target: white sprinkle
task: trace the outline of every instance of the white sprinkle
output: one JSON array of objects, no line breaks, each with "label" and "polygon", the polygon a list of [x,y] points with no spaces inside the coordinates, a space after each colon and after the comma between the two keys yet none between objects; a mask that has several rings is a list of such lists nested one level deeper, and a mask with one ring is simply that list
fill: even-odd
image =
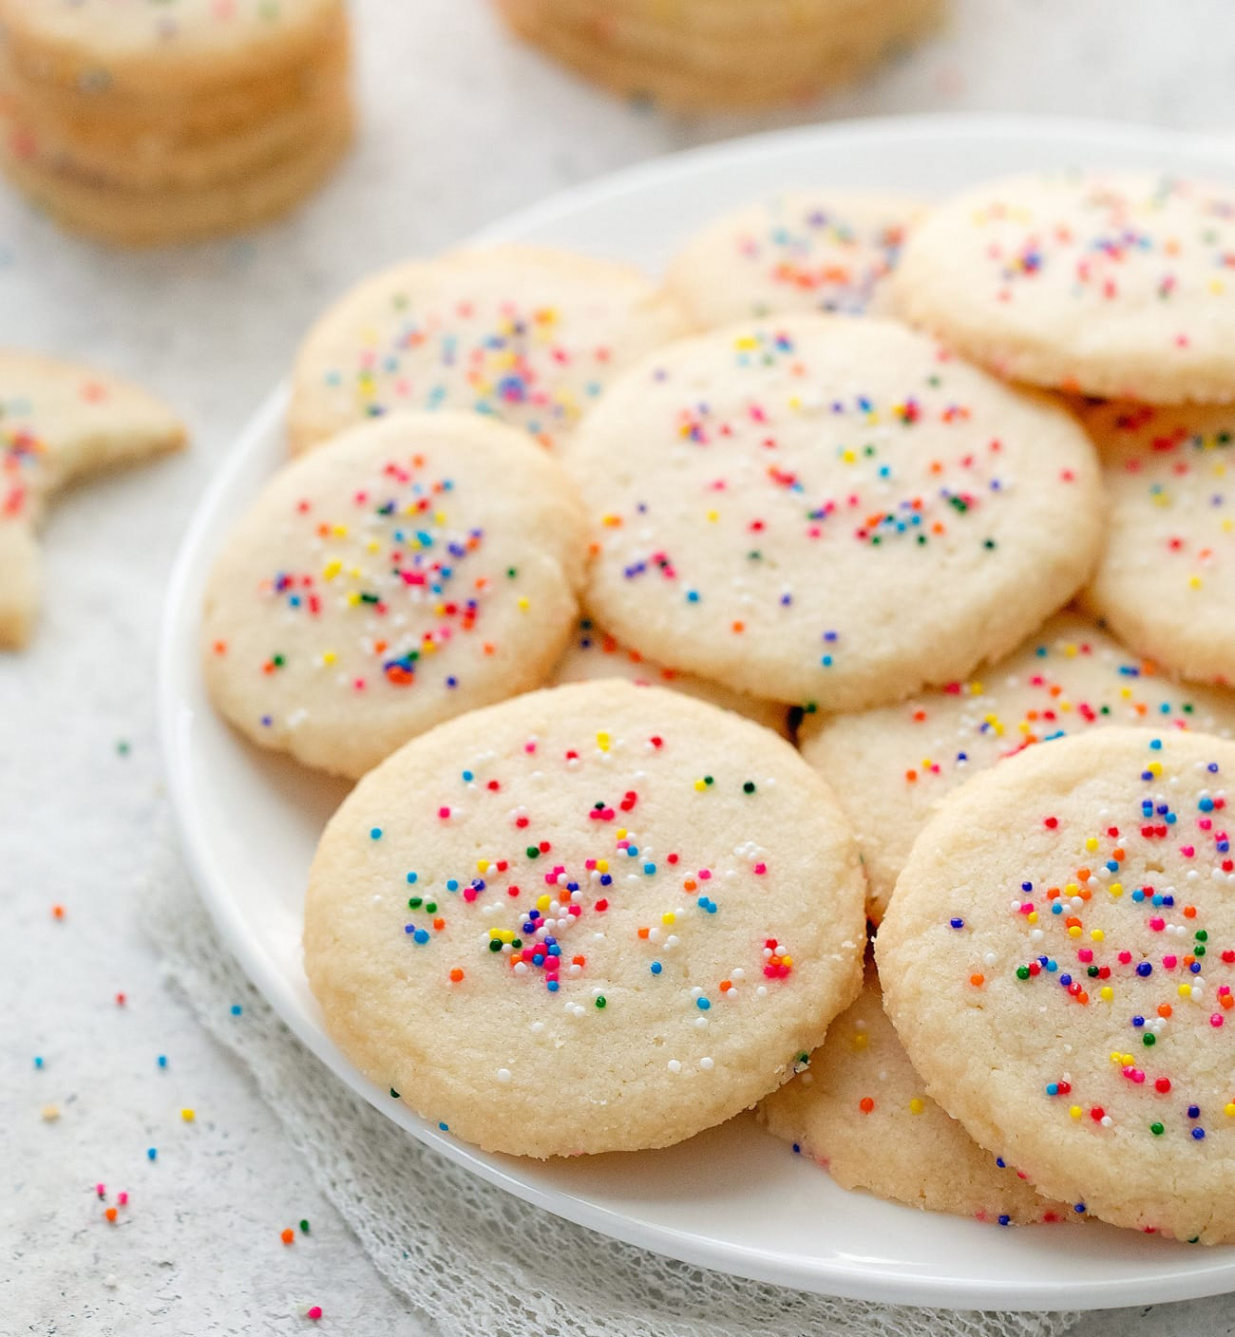
[{"label": "white sprinkle", "polygon": [[711,1071],[714,1067],[714,1060],[710,1057],[706,1057],[701,1058],[699,1064],[700,1068],[705,1071]]},{"label": "white sprinkle", "polygon": [[669,1071],[675,1074],[681,1072],[681,1064],[677,1059],[672,1059],[667,1062],[667,1067]]},{"label": "white sprinkle", "polygon": [[497,1079],[501,1084],[509,1083],[511,1079],[511,1073],[509,1069],[505,1068],[499,1068],[496,1073]]}]

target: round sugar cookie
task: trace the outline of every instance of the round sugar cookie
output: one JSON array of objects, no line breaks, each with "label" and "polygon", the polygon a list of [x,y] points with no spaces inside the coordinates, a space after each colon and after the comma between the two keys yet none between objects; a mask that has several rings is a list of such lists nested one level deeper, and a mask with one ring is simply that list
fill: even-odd
[{"label": "round sugar cookie", "polygon": [[860,987],[864,931],[862,880],[851,835],[829,790],[784,740],[742,718],[677,693],[611,680],[553,688],[453,720],[405,747],[362,781],[328,825],[312,867],[305,907],[305,964],[330,1034],[360,1070],[426,1118],[487,1150],[540,1157],[666,1146],[737,1114],[789,1077],[798,1053],[813,1048]]},{"label": "round sugar cookie", "polygon": [[27,0],[0,0],[0,42],[21,74],[48,84],[86,89],[99,98],[116,92],[184,96],[188,88],[205,93],[257,75],[270,75],[285,66],[311,57],[323,46],[338,39],[347,17],[342,0],[197,0],[175,0],[174,4],[135,0],[74,0],[70,3],[31,3]]},{"label": "round sugar cookie", "polygon": [[1144,173],[1028,175],[984,184],[933,209],[906,243],[892,291],[900,314],[934,332],[948,345],[1010,379],[1097,396],[1168,403],[1235,399],[1235,285],[1229,279],[1229,257],[1235,249],[1235,186],[1195,182]]},{"label": "round sugar cookie", "polygon": [[1044,1200],[1000,1158],[985,1151],[926,1092],[883,1010],[877,975],[870,969],[858,1000],[832,1023],[823,1045],[798,1063],[796,1076],[759,1104],[759,1118],[773,1134],[823,1166],[843,1189],[868,1191],[878,1197],[922,1209],[969,1217],[995,1224],[1012,1225],[1078,1219],[1070,1205]]},{"label": "round sugar cookie", "polygon": [[0,142],[0,170],[60,226],[119,246],[142,247],[182,243],[253,228],[288,212],[329,175],[351,143],[355,118],[346,104],[329,126],[294,151],[266,161],[258,172],[210,184],[157,190],[117,188],[86,177],[65,175],[18,155],[13,144]]},{"label": "round sugar cookie", "polygon": [[357,778],[412,737],[455,715],[541,685],[552,670],[575,625],[586,548],[583,517],[568,478],[522,434],[466,414],[405,415],[355,428],[318,454],[286,466],[269,482],[232,533],[211,574],[205,600],[203,647],[207,686],[218,709],[252,740],[333,773]]},{"label": "round sugar cookie", "polygon": [[908,226],[921,209],[907,198],[815,190],[786,192],[720,218],[688,241],[669,266],[666,285],[701,330],[778,313],[816,311],[856,314],[882,311],[886,305],[886,282],[897,262]]},{"label": "round sugar cookie", "polygon": [[743,325],[675,344],[645,360],[611,387],[564,453],[591,513],[596,549],[586,603],[605,627],[647,656],[763,697],[830,710],[854,709],[899,699],[928,683],[946,683],[1012,648],[1073,594],[1091,570],[1101,536],[1101,495],[1097,461],[1085,433],[1061,407],[1005,386],[942,350],[928,338],[886,321],[791,315],[773,323]]},{"label": "round sugar cookie", "polygon": [[546,248],[500,244],[405,264],[367,279],[324,314],[303,343],[295,365],[289,425],[293,451],[307,450],[355,422],[401,409],[457,409],[481,412],[523,428],[548,447],[565,436],[620,369],[684,331],[686,322],[674,303],[634,268]]},{"label": "round sugar cookie", "polygon": [[1084,418],[1102,458],[1109,511],[1107,541],[1092,582],[1085,593],[1086,602],[1135,648],[1182,675],[1204,681],[1235,682],[1235,407],[1159,408],[1112,403],[1092,407]]},{"label": "round sugar cookie", "polygon": [[900,704],[847,715],[805,717],[798,733],[802,755],[832,784],[855,831],[869,885],[868,914],[877,923],[883,914],[914,841],[941,802],[959,783],[1030,745],[1110,725],[1184,729],[1230,737],[1235,728],[1235,696],[1217,689],[1182,685],[1162,675],[1151,661],[1139,659],[1084,616],[1068,611],[1058,614],[1006,659],[979,668],[972,677],[915,696]]},{"label": "round sugar cookie", "polygon": [[1226,783],[1235,772],[1235,743],[1199,734],[1110,729],[1025,751],[957,790],[916,842],[877,937],[877,954],[887,1010],[928,1091],[981,1145],[1002,1155],[1039,1189],[1111,1223],[1213,1244],[1235,1240],[1235,872],[1228,835]]},{"label": "round sugar cookie", "polygon": [[627,648],[585,616],[578,624],[574,637],[550,678],[548,686],[619,677],[641,686],[656,685],[669,688],[740,714],[786,737],[790,736],[789,713],[784,705],[735,692],[691,674],[678,673]]}]

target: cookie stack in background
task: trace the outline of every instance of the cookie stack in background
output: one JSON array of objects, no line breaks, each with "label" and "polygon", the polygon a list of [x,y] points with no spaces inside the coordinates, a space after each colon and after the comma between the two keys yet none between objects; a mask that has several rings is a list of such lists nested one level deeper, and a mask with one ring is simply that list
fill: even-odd
[{"label": "cookie stack in background", "polygon": [[349,144],[353,131],[348,20],[342,0],[239,0],[224,6],[201,0],[156,4],[127,0],[83,0],[71,5],[29,5],[23,0],[0,0],[0,163],[7,177],[57,220],[74,231],[134,247],[179,242],[244,229],[285,212],[321,182]]},{"label": "cookie stack in background", "polygon": [[946,8],[945,0],[762,0],[757,5],[745,0],[496,0],[513,31],[588,78],[623,95],[686,111],[763,106],[806,100],[859,77],[881,61],[917,41],[939,23]]}]

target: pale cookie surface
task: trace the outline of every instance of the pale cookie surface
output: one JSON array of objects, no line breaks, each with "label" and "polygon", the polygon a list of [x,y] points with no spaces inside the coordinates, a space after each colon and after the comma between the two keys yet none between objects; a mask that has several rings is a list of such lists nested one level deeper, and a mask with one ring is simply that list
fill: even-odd
[{"label": "pale cookie surface", "polygon": [[1083,616],[1066,611],[1053,618],[1006,660],[979,668],[972,677],[914,697],[901,704],[848,715],[806,717],[798,733],[802,754],[833,786],[856,832],[870,889],[869,914],[878,923],[916,837],[944,798],[960,783],[1030,745],[1110,725],[1187,729],[1229,737],[1235,728],[1235,697],[1221,690],[1178,684],[1125,648]]},{"label": "pale cookie surface", "polygon": [[1004,1156],[1043,1193],[1070,1201],[1111,1223],[1213,1244],[1235,1240],[1235,872],[1228,832],[1227,783],[1235,771],[1235,743],[1198,734],[1112,729],[1029,749],[959,789],[917,840],[876,940],[886,1008],[928,1092],[985,1147]]},{"label": "pale cookie surface", "polygon": [[970,1217],[1000,1225],[1027,1224],[1076,1218],[1071,1206],[1043,1199],[1001,1159],[981,1148],[926,1092],[883,1009],[877,977],[872,969],[857,1002],[834,1021],[822,1046],[800,1062],[797,1076],[760,1104],[759,1116],[774,1135],[793,1144],[794,1150],[819,1162],[843,1189],[867,1191],[879,1197],[922,1209]]},{"label": "pale cookie surface", "polygon": [[34,354],[0,349],[0,647],[19,647],[28,640],[36,614],[40,584],[35,529],[51,496],[60,488],[98,470],[128,464],[178,449],[185,441],[184,426],[165,406],[137,387],[109,375]]},{"label": "pale cookie surface", "polygon": [[428,1119],[485,1149],[539,1157],[667,1146],[739,1112],[786,1080],[799,1053],[820,1043],[829,1023],[859,992],[864,934],[862,879],[852,838],[830,792],[786,742],[749,721],[673,692],[610,681],[555,687],[453,721],[408,745],[362,781],[329,824],[314,861],[306,900],[305,967],[331,1034],[359,1069]]},{"label": "pale cookie surface", "polygon": [[231,535],[212,573],[206,596],[203,649],[208,687],[218,709],[252,739],[321,769],[356,778],[415,735],[454,715],[541,685],[551,671],[575,625],[585,552],[583,517],[568,478],[532,443],[514,430],[464,414],[403,415],[357,428],[322,451],[285,467],[271,480]]},{"label": "pale cookie surface", "polygon": [[1186,677],[1235,684],[1235,407],[1161,408],[1107,403],[1087,412],[1085,422],[1102,456],[1109,507],[1108,541],[1085,599],[1132,646]]},{"label": "pale cookie surface", "polygon": [[896,265],[909,223],[921,210],[909,199],[816,190],[787,192],[721,218],[688,241],[671,264],[665,283],[701,330],[790,311],[817,311],[853,314],[881,311],[886,305],[886,282]]},{"label": "pale cookie surface", "polygon": [[183,97],[187,80],[197,80],[206,89],[305,57],[329,39],[335,39],[344,11],[339,0],[176,0],[172,3],[152,3],[148,0],[75,0],[71,3],[32,3],[28,0],[0,0],[0,36],[15,62],[32,77],[81,86],[100,96],[112,90],[154,92],[164,87]]},{"label": "pale cookie surface", "polygon": [[1169,403],[1235,399],[1235,285],[1230,280],[1229,257],[1235,249],[1235,188],[1137,173],[1063,174],[1010,178],[980,186],[933,209],[906,244],[892,289],[900,314],[934,332],[950,346],[1011,379],[1093,395]]},{"label": "pale cookie surface", "polygon": [[680,342],[645,360],[613,386],[563,454],[589,506],[598,553],[591,570],[587,605],[610,631],[648,656],[761,696],[833,711],[894,702],[927,683],[946,683],[1012,648],[1073,594],[1092,568],[1101,534],[1100,476],[1091,444],[1069,414],[1040,398],[1018,393],[944,352],[930,340],[886,321],[793,315]]},{"label": "pale cookie surface", "polygon": [[293,450],[307,450],[355,422],[401,409],[457,409],[486,414],[523,428],[545,446],[555,445],[593,404],[611,379],[629,363],[686,330],[676,305],[633,268],[545,248],[505,245],[453,253],[431,261],[412,262],[367,279],[322,316],[303,344],[296,363],[289,423]]},{"label": "pale cookie surface", "polygon": [[573,638],[554,671],[549,685],[620,677],[637,685],[666,687],[742,715],[785,736],[789,736],[789,712],[783,705],[735,692],[691,674],[679,673],[645,657],[623,645],[589,619],[584,618],[579,623]]}]

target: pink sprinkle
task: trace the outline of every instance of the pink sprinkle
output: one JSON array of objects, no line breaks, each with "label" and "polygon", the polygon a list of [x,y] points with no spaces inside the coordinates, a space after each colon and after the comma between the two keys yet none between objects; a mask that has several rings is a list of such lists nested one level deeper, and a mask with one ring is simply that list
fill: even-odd
[{"label": "pink sprinkle", "polygon": [[315,1305],[307,1309],[307,1317],[311,1320],[316,1322],[323,1317],[323,1311],[321,1306]]},{"label": "pink sprinkle", "polygon": [[[122,1206],[127,1205],[129,1197],[127,1191],[123,1191],[118,1194],[118,1204]],[[1221,1017],[1218,1018],[1218,1023],[1221,1024]]]},{"label": "pink sprinkle", "polygon": [[451,814],[451,808],[444,806],[439,808],[439,818],[444,820],[449,818]]},{"label": "pink sprinkle", "polygon": [[1180,847],[1180,852],[1184,857],[1189,858],[1194,857],[1195,850],[1193,846],[1189,845]]},{"label": "pink sprinkle", "polygon": [[1121,964],[1128,964],[1131,960],[1131,953],[1125,950],[1120,952],[1118,958]]},{"label": "pink sprinkle", "polygon": [[753,872],[757,875],[764,875],[766,872],[766,864],[762,862],[754,864]]},{"label": "pink sprinkle", "polygon": [[1177,956],[1171,954],[1163,956],[1163,967],[1169,970],[1174,969],[1177,964]]},{"label": "pink sprinkle", "polygon": [[1213,1013],[1210,1018],[1210,1023],[1213,1028],[1221,1028],[1224,1024],[1224,1016],[1220,1013]]},{"label": "pink sprinkle", "polygon": [[99,1199],[103,1199],[105,1196],[105,1185],[99,1182],[96,1186],[96,1194]]}]

